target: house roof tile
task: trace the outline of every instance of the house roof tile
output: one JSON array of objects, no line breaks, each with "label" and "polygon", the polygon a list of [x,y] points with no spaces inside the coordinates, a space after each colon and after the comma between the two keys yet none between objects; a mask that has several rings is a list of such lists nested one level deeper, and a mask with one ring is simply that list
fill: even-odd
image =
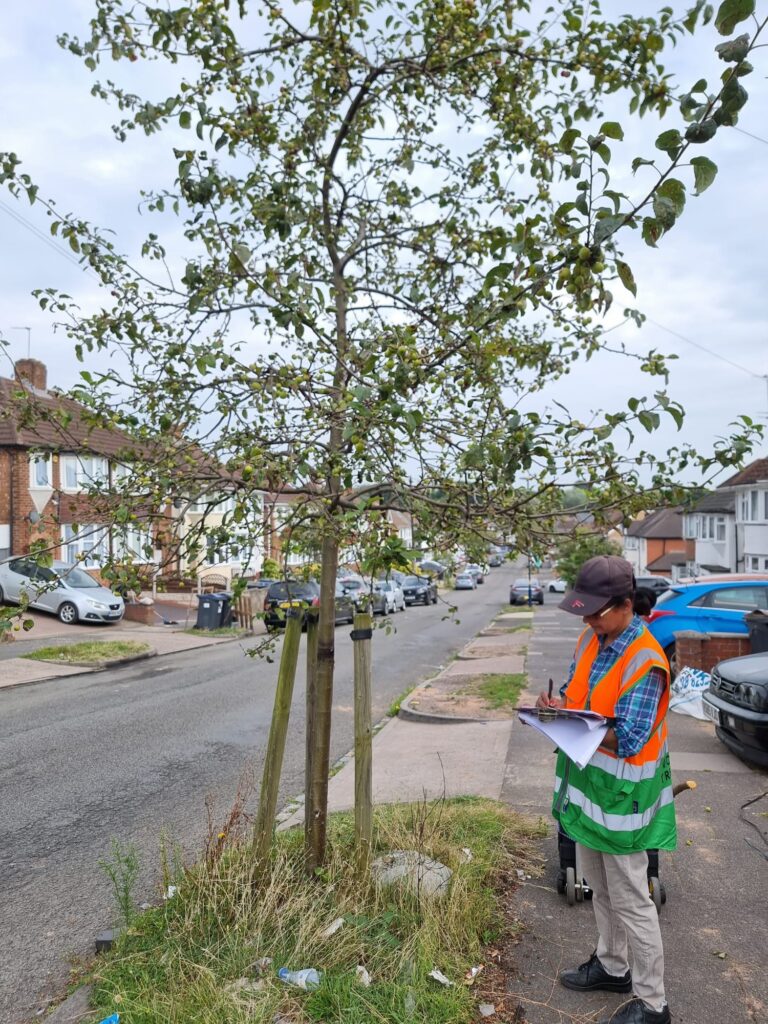
[{"label": "house roof tile", "polygon": [[724,482],[721,486],[722,488],[738,486],[768,481],[768,458],[761,458],[751,463],[742,470]]},{"label": "house roof tile", "polygon": [[691,506],[689,512],[735,513],[735,494],[717,490],[703,496]]},{"label": "house roof tile", "polygon": [[685,565],[689,559],[685,551],[679,552],[667,552],[646,566],[647,570],[651,572],[663,571],[668,572],[675,566]]},{"label": "house roof tile", "polygon": [[115,457],[129,452],[133,443],[128,435],[117,429],[105,428],[99,416],[73,400],[55,392],[41,391],[19,381],[0,377],[0,447],[42,448],[55,451],[86,450],[95,454]]},{"label": "house roof tile", "polygon": [[683,521],[679,509],[659,509],[648,515],[643,519],[632,522],[626,533],[631,536],[659,539],[683,538]]}]

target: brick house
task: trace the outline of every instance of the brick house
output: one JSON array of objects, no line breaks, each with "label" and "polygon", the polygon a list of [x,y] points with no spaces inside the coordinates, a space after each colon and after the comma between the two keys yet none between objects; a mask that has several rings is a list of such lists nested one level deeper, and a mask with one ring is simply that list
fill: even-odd
[{"label": "brick house", "polygon": [[[32,541],[45,540],[57,560],[98,566],[107,555],[131,555],[133,562],[152,562],[146,550],[154,545],[147,522],[138,521],[135,527],[122,531],[119,539],[109,527],[110,514],[108,492],[111,484],[124,469],[131,445],[126,434],[98,425],[84,407],[47,386],[47,367],[36,359],[20,359],[15,364],[16,379],[0,378],[0,558],[27,552]],[[98,495],[84,493],[95,483],[102,489]]]},{"label": "brick house", "polygon": [[631,523],[624,537],[624,555],[632,564],[637,574],[666,575],[676,579],[686,574],[688,564],[695,559],[695,541],[684,536],[683,516],[679,509],[659,509]]}]

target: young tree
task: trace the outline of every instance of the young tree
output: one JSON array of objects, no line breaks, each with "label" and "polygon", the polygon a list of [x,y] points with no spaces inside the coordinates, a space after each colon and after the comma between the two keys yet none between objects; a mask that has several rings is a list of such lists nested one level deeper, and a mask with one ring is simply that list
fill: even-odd
[{"label": "young tree", "polygon": [[[323,858],[334,643],[334,588],[339,550],[351,541],[371,552],[389,537],[386,508],[412,510],[425,536],[484,536],[489,523],[513,527],[521,550],[530,550],[560,507],[559,487],[576,479],[588,485],[593,507],[636,507],[643,474],[658,498],[691,463],[703,471],[740,459],[754,430],[747,420],[712,454],[699,456],[685,444],[662,456],[628,447],[638,429],[653,431],[665,413],[680,423],[683,413],[664,391],[665,360],[652,350],[640,366],[658,385],[593,424],[535,411],[529,399],[604,345],[599,319],[611,304],[611,279],[635,291],[632,271],[617,248],[620,231],[639,228],[653,246],[684,211],[687,180],[703,192],[717,171],[699,147],[739,116],[749,55],[765,24],[725,45],[726,79],[711,90],[701,81],[680,102],[681,125],[659,135],[654,155],[634,161],[643,183],[632,197],[612,189],[608,162],[625,129],[601,114],[607,96],[624,96],[631,116],[663,115],[673,107],[673,84],[661,61],[665,47],[714,13],[701,2],[681,20],[667,7],[658,14],[605,19],[598,0],[553,0],[538,23],[527,0],[320,0],[281,6],[274,0],[203,0],[193,5],[96,0],[88,35],[60,41],[96,74],[111,60],[119,80],[97,78],[92,91],[120,111],[114,134],[123,143],[135,132],[166,133],[176,161],[176,179],[143,192],[143,209],[158,218],[137,262],[123,257],[109,237],[45,200],[53,225],[104,284],[104,307],[85,317],[68,297],[46,289],[39,300],[67,323],[79,359],[90,359],[79,395],[137,437],[170,439],[135,471],[146,490],[161,496],[178,483],[177,435],[215,454],[237,477],[240,495],[232,519],[243,524],[252,490],[291,491],[297,533],[321,555],[321,599],[309,863]],[[0,157],[0,175],[14,194],[43,202],[13,153]],[[754,11],[754,2],[725,0],[715,20],[727,34]],[[165,90],[142,96],[141,68],[148,61],[163,62]],[[181,221],[185,246],[160,238],[170,213]],[[109,352],[108,368],[96,373],[89,353]],[[404,554],[388,540],[393,560]]]}]

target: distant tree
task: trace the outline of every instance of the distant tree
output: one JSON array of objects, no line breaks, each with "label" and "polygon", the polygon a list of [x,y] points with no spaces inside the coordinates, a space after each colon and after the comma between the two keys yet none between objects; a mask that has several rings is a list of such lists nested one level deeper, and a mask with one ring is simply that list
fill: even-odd
[{"label": "distant tree", "polygon": [[623,551],[619,544],[606,538],[602,535],[589,532],[582,528],[578,528],[571,537],[560,539],[555,548],[556,565],[558,574],[569,586],[573,586],[579,569],[583,563],[589,559],[598,555],[620,555]]}]

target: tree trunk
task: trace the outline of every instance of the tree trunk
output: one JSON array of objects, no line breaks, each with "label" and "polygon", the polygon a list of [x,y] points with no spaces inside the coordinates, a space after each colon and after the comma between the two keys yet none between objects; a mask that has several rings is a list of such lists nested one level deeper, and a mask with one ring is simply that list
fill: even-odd
[{"label": "tree trunk", "polygon": [[325,854],[330,743],[335,647],[335,594],[338,551],[338,541],[330,532],[322,539],[321,596],[318,636],[316,691],[313,721],[306,723],[312,734],[310,759],[311,779],[305,798],[305,862],[308,872],[313,872],[323,864]]},{"label": "tree trunk", "polygon": [[355,732],[355,846],[356,872],[358,879],[363,880],[366,876],[369,868],[373,829],[372,820],[372,731],[371,708],[371,657],[372,615],[359,613],[355,618],[353,638],[354,648],[354,710]]},{"label": "tree trunk", "polygon": [[254,834],[255,843],[253,871],[254,877],[262,872],[268,860],[274,822],[292,698],[297,665],[302,625],[302,612],[288,611],[272,718],[263,772],[258,810]]}]

